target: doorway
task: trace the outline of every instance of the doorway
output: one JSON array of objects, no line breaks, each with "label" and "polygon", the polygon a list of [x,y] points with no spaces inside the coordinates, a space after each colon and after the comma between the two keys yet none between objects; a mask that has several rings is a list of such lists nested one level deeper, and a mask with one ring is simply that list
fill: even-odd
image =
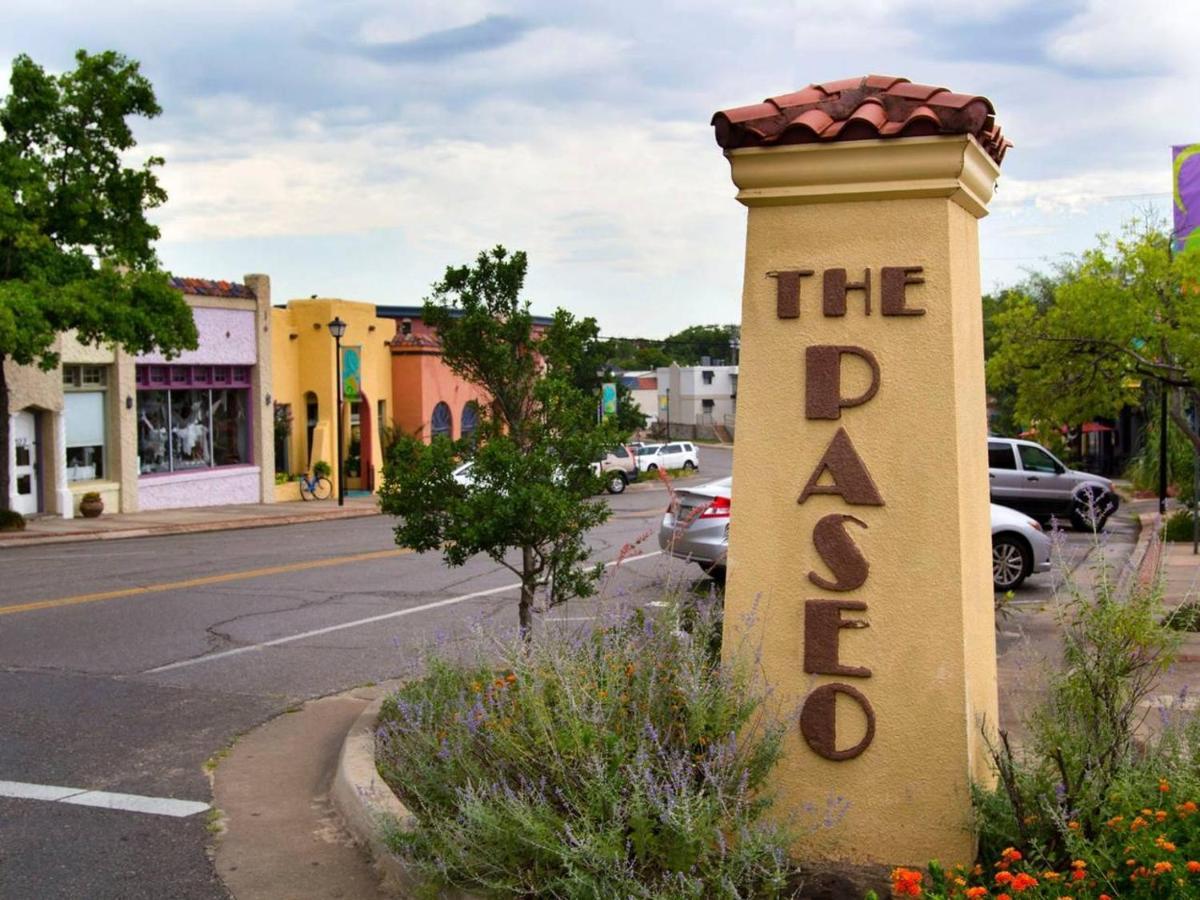
[{"label": "doorway", "polygon": [[38,417],[36,413],[26,410],[17,413],[13,420],[14,453],[13,460],[13,492],[11,496],[11,505],[14,511],[27,515],[39,512],[41,508],[41,494],[38,476]]}]

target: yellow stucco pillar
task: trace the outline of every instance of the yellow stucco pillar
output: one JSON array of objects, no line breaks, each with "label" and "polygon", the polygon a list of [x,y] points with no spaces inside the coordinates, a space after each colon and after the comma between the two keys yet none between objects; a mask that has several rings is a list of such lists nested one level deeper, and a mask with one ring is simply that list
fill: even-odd
[{"label": "yellow stucco pillar", "polygon": [[[790,723],[785,758],[775,774],[776,810],[799,827],[798,856],[872,865],[972,862],[970,784],[991,779],[981,728],[996,721],[997,697],[991,578],[984,377],[977,220],[986,213],[1005,147],[985,99],[950,95],[952,103],[974,102],[970,117],[944,113],[937,125],[905,126],[920,102],[863,80],[830,84],[714,117],[742,203],[748,207],[733,508],[726,604],[726,650],[760,648],[764,674]],[[912,95],[925,87],[894,79]]]}]

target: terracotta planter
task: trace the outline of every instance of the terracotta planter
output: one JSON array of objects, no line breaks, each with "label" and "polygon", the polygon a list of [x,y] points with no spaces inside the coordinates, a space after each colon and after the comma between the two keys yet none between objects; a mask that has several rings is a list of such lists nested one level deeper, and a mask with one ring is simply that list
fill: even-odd
[{"label": "terracotta planter", "polygon": [[82,516],[89,518],[94,518],[100,516],[104,508],[103,500],[99,498],[94,499],[85,499],[80,502],[80,512]]}]

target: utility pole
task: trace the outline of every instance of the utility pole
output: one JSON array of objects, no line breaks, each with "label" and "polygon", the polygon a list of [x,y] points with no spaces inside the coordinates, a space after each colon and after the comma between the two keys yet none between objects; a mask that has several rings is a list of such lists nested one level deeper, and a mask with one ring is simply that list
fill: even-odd
[{"label": "utility pole", "polygon": [[1160,382],[1160,439],[1159,462],[1159,514],[1164,516],[1166,511],[1167,489],[1168,441],[1168,411],[1167,386],[1165,382]]}]

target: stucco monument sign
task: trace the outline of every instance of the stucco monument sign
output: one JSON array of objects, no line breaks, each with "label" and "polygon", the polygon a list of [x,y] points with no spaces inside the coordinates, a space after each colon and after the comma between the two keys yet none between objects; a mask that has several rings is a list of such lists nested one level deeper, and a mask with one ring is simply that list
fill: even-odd
[{"label": "stucco monument sign", "polygon": [[1007,148],[987,99],[889,77],[871,76],[820,85],[714,115],[717,140],[730,162],[739,200],[748,208],[737,446],[734,463],[737,503],[731,534],[725,628],[749,627],[761,647],[765,676],[797,716],[777,782],[779,807],[798,816],[805,851],[848,862],[892,864],[971,860],[970,784],[990,780],[981,723],[996,721],[997,700],[991,581],[984,377],[977,232]]}]

